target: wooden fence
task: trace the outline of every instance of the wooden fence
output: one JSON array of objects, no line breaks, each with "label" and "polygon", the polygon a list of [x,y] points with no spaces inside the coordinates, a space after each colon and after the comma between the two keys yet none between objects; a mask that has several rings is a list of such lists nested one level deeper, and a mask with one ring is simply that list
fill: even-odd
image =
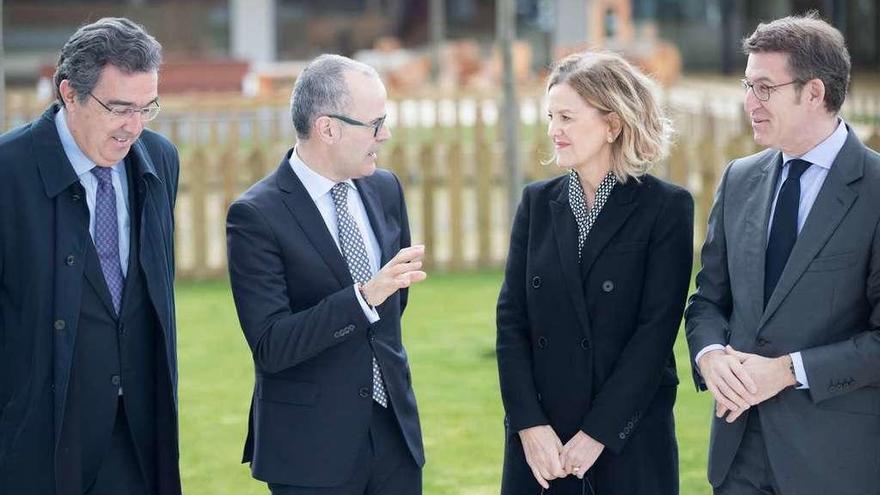
[{"label": "wooden fence", "polygon": [[[393,136],[380,153],[380,166],[391,169],[403,180],[414,241],[425,244],[427,269],[457,270],[499,267],[505,260],[511,214],[506,205],[506,169],[496,131],[498,116],[497,95],[436,95],[426,94],[391,100],[388,109]],[[176,215],[176,240],[178,276],[183,279],[221,278],[226,274],[225,215],[228,205],[247,187],[277,167],[285,151],[294,143],[287,105],[282,101],[250,100],[234,96],[216,96],[209,99],[195,98],[163,99],[163,111],[151,127],[172,139],[180,148],[182,168]],[[697,203],[696,238],[700,244],[717,180],[729,159],[758,151],[740,106],[741,92],[726,88],[720,91],[671,90],[663,96],[678,133],[671,156],[651,172],[690,189]],[[520,98],[521,120],[520,156],[527,181],[559,175],[556,165],[543,165],[552,155],[539,91]],[[850,98],[843,113],[872,148],[880,149],[880,97]],[[25,98],[10,98],[6,128],[24,123],[40,113],[43,106]]]}]

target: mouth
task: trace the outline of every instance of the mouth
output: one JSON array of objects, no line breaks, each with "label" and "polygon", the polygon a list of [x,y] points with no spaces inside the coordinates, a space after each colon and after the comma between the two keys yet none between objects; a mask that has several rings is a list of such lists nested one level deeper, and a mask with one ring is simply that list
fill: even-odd
[{"label": "mouth", "polygon": [[561,142],[554,142],[554,146],[557,150],[565,148],[571,145],[569,143]]},{"label": "mouth", "polygon": [[121,145],[129,145],[133,142],[133,138],[131,137],[120,137],[112,136],[112,140]]}]

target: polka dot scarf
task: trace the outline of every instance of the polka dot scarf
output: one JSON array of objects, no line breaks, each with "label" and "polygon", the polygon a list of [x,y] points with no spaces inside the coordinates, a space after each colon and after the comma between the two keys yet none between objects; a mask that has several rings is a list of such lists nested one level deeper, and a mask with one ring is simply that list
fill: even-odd
[{"label": "polka dot scarf", "polygon": [[599,185],[596,191],[593,208],[588,207],[584,193],[579,181],[579,177],[576,171],[572,170],[569,174],[569,200],[571,208],[576,220],[578,228],[578,259],[580,263],[582,249],[588,235],[596,219],[603,208],[614,187],[617,183],[617,179],[613,173],[609,172]]}]

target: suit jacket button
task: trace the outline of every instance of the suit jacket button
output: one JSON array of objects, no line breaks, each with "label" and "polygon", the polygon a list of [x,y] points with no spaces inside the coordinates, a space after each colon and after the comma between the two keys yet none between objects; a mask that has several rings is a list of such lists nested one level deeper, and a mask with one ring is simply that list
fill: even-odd
[{"label": "suit jacket button", "polygon": [[346,329],[349,333],[355,329],[355,325],[351,324],[346,327]]},{"label": "suit jacket button", "polygon": [[55,321],[53,325],[55,330],[56,330],[60,331],[65,329],[66,325],[66,324],[65,320],[60,319]]},{"label": "suit jacket button", "polygon": [[762,338],[758,338],[756,341],[757,346],[762,347],[766,346],[769,342],[766,339]]},{"label": "suit jacket button", "polygon": [[588,339],[586,338],[585,338],[581,340],[580,345],[582,349],[586,350],[590,348],[590,343]]},{"label": "suit jacket button", "polygon": [[112,375],[111,380],[112,385],[117,386],[120,384],[120,376],[118,375]]},{"label": "suit jacket button", "polygon": [[618,435],[621,440],[622,440],[626,438],[626,435],[622,432]]},{"label": "suit jacket button", "polygon": [[605,280],[602,284],[602,289],[604,292],[609,293],[613,291],[614,289],[614,285],[613,281],[609,280]]},{"label": "suit jacket button", "polygon": [[533,289],[537,289],[541,287],[542,281],[540,277],[538,276],[534,276],[531,281]]},{"label": "suit jacket button", "polygon": [[546,348],[548,341],[546,337],[542,336],[540,336],[537,341],[537,342],[539,349],[543,349]]},{"label": "suit jacket button", "polygon": [[361,387],[359,390],[359,396],[363,398],[367,398],[370,394],[370,390],[366,387]]},{"label": "suit jacket button", "polygon": [[67,266],[71,266],[75,264],[75,257],[72,255],[68,255],[65,260],[65,262]]}]

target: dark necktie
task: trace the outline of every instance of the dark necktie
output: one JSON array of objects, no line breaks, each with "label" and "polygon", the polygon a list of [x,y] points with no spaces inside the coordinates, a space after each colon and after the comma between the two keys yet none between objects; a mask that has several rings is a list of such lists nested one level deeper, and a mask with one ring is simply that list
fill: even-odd
[{"label": "dark necktie", "polygon": [[[371,269],[363,237],[357,224],[348,209],[347,200],[349,185],[344,182],[335,184],[331,190],[332,198],[336,209],[337,217],[338,238],[342,254],[346,261],[354,282],[359,284],[367,282],[371,277]],[[372,398],[383,407],[387,407],[387,397],[381,375],[381,370],[374,354],[372,360],[372,377],[373,385]]]},{"label": "dark necktie", "polygon": [[115,190],[112,181],[112,168],[96,166],[91,171],[98,180],[95,209],[94,243],[97,251],[105,281],[109,290],[116,313],[119,314],[124,280],[121,268],[119,249],[118,220]]},{"label": "dark necktie", "polygon": [[800,199],[800,179],[805,170],[810,167],[811,163],[800,159],[793,159],[788,162],[789,168],[788,175],[782,186],[778,195],[766,250],[764,288],[764,304],[765,308],[776,286],[786,264],[798,236],[798,214]]}]

